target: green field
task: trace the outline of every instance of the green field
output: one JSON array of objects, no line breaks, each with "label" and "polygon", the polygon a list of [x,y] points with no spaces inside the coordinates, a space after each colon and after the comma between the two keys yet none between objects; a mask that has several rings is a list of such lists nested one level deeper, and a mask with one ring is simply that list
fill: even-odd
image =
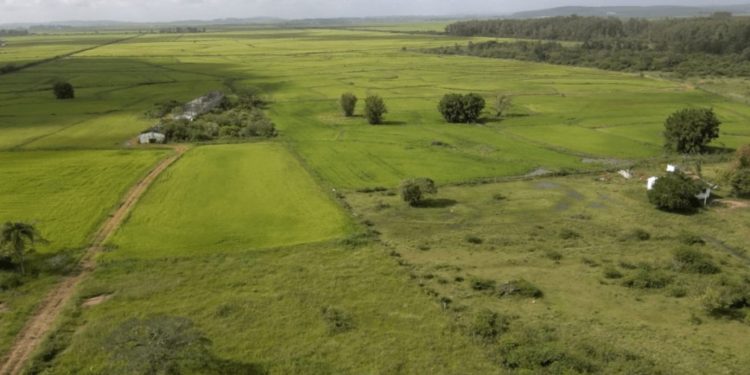
[{"label": "green field", "polygon": [[[33,222],[51,242],[29,261],[35,271],[15,286],[11,267],[0,268],[0,358],[44,294],[59,280],[76,272],[72,267],[95,230],[131,186],[171,150],[135,146],[135,136],[158,121],[144,116],[156,103],[171,100],[185,102],[213,90],[257,88],[269,102],[267,113],[279,131],[278,138],[244,143],[195,145],[156,179],[108,243],[96,266],[34,359],[31,374],[109,373],[116,364],[109,344],[125,320],[163,315],[190,319],[211,344],[211,352],[224,363],[276,373],[482,373],[629,373],[657,374],[742,373],[750,364],[748,318],[717,318],[706,313],[701,302],[715,288],[748,284],[749,210],[712,207],[692,216],[658,212],[648,204],[642,180],[663,170],[662,124],[668,115],[682,107],[712,106],[723,123],[720,137],[712,145],[731,149],[750,142],[750,108],[737,98],[745,85],[738,80],[672,81],[654,77],[506,60],[422,54],[421,49],[467,43],[470,39],[414,32],[440,30],[442,22],[327,29],[226,28],[200,34],[68,34],[2,38],[9,44],[0,49],[0,64],[32,62],[81,51],[0,77],[0,219]],[[447,125],[436,109],[442,95],[477,92],[491,102],[498,92],[514,97],[509,115],[496,120],[487,108],[480,124]],[[722,269],[718,274],[703,275],[678,271],[672,254],[683,246],[686,232],[706,243],[693,246]],[[399,199],[397,187],[403,179],[421,176],[433,178],[441,190],[425,207],[411,208]],[[389,110],[384,125],[370,127],[362,116],[362,101],[368,93],[382,96]],[[522,277],[542,290],[543,298],[497,297],[503,283]],[[706,158],[707,177],[721,184],[720,195],[729,193],[720,172],[727,167],[725,155]],[[76,88],[75,100],[56,101],[49,88],[57,80],[69,80]],[[346,91],[361,98],[356,117],[343,117],[337,99]],[[331,330],[327,307],[335,307],[351,324],[341,331]],[[603,171],[617,165],[639,165],[631,182]],[[661,288],[632,288],[626,282],[653,275],[665,283]],[[582,176],[520,179],[543,171]],[[649,240],[633,240],[636,228],[649,233]],[[500,319],[487,328],[488,315]]]},{"label": "green field", "polygon": [[344,236],[353,228],[344,212],[334,204],[292,156],[280,145],[269,143],[199,147],[191,151],[173,168],[163,174],[143,199],[126,224],[113,238],[117,256],[151,258],[197,255],[257,248],[266,248],[321,241]]}]

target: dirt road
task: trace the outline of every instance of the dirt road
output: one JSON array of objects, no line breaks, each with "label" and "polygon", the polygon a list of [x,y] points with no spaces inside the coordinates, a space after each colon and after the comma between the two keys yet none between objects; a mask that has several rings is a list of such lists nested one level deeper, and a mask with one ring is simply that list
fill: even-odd
[{"label": "dirt road", "polygon": [[189,149],[184,145],[176,145],[172,148],[176,152],[163,160],[141,180],[127,193],[114,213],[106,219],[93,238],[92,242],[80,262],[80,271],[77,275],[66,278],[51,291],[40,304],[34,314],[17,336],[15,341],[0,368],[0,375],[13,375],[20,374],[28,361],[53,327],[62,310],[72,298],[78,285],[92,272],[95,266],[95,257],[101,250],[104,243],[119,227],[140,198],[157,177]]}]

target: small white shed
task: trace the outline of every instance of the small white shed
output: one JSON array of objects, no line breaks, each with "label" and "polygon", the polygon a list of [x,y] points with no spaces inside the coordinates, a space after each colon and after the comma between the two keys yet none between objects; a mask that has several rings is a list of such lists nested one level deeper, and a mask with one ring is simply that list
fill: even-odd
[{"label": "small white shed", "polygon": [[659,178],[654,176],[647,179],[647,190],[652,190],[655,184],[658,179]]},{"label": "small white shed", "polygon": [[153,132],[149,132],[143,133],[139,135],[139,144],[144,144],[165,143],[166,137],[163,133]]}]

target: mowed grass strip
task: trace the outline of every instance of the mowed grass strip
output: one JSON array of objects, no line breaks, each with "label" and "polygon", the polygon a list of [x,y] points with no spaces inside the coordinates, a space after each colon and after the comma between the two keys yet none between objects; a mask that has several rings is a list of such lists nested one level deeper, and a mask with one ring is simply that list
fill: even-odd
[{"label": "mowed grass strip", "polygon": [[281,145],[270,143],[254,144],[224,145],[199,147],[189,152],[174,166],[163,174],[139,204],[127,223],[115,236],[112,242],[118,247],[117,254],[123,257],[143,257],[147,258],[203,254],[254,248],[272,247],[326,240],[345,235],[352,226],[346,214],[327,197],[313,179]]},{"label": "mowed grass strip", "polygon": [[48,252],[85,246],[87,237],[95,231],[97,226],[131,186],[153,166],[158,160],[166,155],[167,151],[75,151],[53,152],[0,152],[0,218],[0,222],[17,221],[33,223],[51,243],[38,246],[37,251]]}]

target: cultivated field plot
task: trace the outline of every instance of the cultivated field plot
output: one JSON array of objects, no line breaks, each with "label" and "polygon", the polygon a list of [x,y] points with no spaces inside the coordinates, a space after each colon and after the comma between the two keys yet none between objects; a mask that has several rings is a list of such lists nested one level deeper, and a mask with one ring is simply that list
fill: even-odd
[{"label": "cultivated field plot", "polygon": [[34,223],[51,243],[36,249],[45,252],[53,252],[65,249],[77,249],[86,245],[86,240],[118,202],[125,192],[161,158],[165,156],[168,151],[155,150],[151,151],[76,151],[54,152],[0,152],[0,173],[2,180],[0,187],[0,222],[17,221]]},{"label": "cultivated field plot", "polygon": [[295,158],[278,144],[260,143],[198,147],[190,151],[175,165],[161,176],[139,204],[128,221],[111,241],[117,248],[115,255],[125,257],[161,258],[228,252],[247,249],[273,247],[326,240],[346,235],[352,228],[347,216],[316,184]]},{"label": "cultivated field plot", "polygon": [[[439,306],[424,295],[380,248],[342,248],[334,244],[318,244],[285,249],[261,250],[230,254],[159,260],[106,260],[82,290],[80,302],[102,295],[112,297],[95,307],[73,307],[65,319],[56,341],[45,348],[44,353],[71,339],[71,346],[49,365],[40,360],[38,366],[52,365],[51,374],[105,374],[112,361],[111,345],[114,330],[131,318],[148,319],[156,315],[189,318],[212,343],[211,352],[225,363],[229,362],[242,369],[226,374],[253,374],[252,369],[262,368],[272,373],[290,374],[353,373],[494,373],[497,369],[470,340],[457,332]],[[325,308],[340,313],[333,317],[323,314]]]},{"label": "cultivated field plot", "polygon": [[[670,214],[654,210],[647,202],[643,181],[627,182],[618,175],[610,175],[607,183],[591,177],[544,179],[466,187],[444,187],[425,207],[411,208],[398,198],[384,193],[351,193],[346,197],[360,217],[380,233],[415,279],[433,292],[436,299],[449,300],[458,320],[470,326],[486,308],[507,318],[509,323],[497,342],[491,339],[486,351],[498,356],[509,370],[515,366],[553,372],[563,369],[599,373],[742,373],[750,363],[745,349],[750,343],[750,327],[742,321],[716,318],[706,313],[702,304],[709,290],[720,285],[749,283],[750,210],[718,208],[692,216]],[[721,269],[717,274],[702,274],[679,271],[674,251],[687,248],[701,252]],[[516,296],[508,283],[522,278],[540,290],[542,295]]]}]

